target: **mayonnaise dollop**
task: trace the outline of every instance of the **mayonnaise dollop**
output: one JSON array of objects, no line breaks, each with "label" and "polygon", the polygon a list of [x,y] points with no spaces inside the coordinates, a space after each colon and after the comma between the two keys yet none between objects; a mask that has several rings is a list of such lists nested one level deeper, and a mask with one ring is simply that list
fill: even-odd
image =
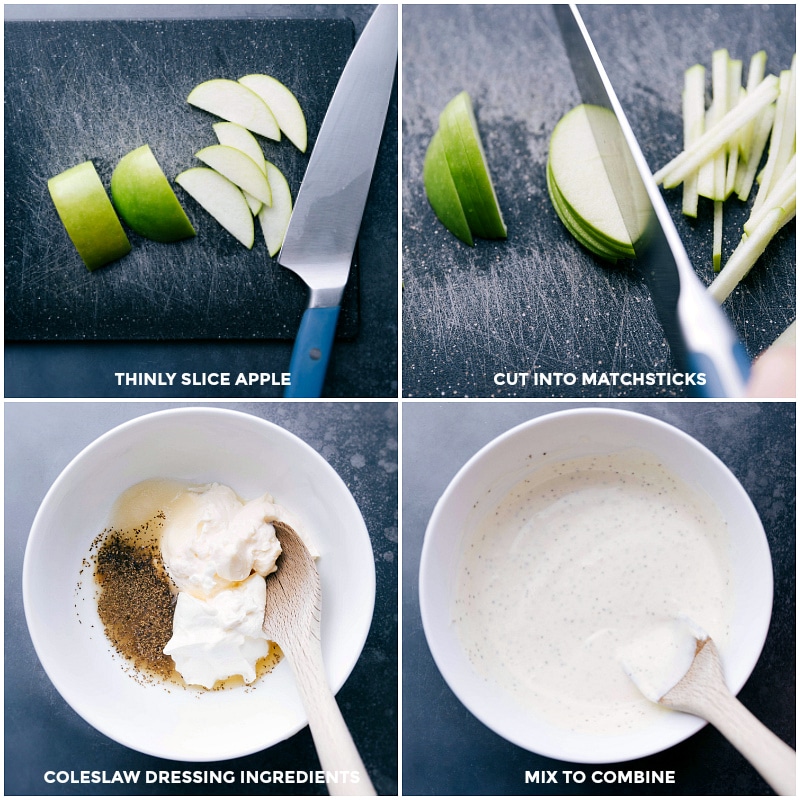
[{"label": "mayonnaise dollop", "polygon": [[165,569],[179,591],[173,621],[173,636],[164,648],[186,683],[212,688],[216,682],[240,674],[247,684],[256,680],[256,662],[268,653],[269,645],[262,628],[266,596],[265,576],[275,571],[281,548],[272,523],[281,520],[302,534],[296,521],[267,494],[245,503],[228,485],[213,484],[186,487],[179,492],[166,511],[161,540],[161,553]]},{"label": "mayonnaise dollop", "polygon": [[287,518],[285,513],[268,494],[244,503],[230,487],[215,483],[189,488],[178,497],[170,510],[162,533],[161,550],[165,568],[178,589],[201,599],[207,599],[220,591],[248,578],[252,572],[265,576],[273,572],[281,550],[272,522]]}]

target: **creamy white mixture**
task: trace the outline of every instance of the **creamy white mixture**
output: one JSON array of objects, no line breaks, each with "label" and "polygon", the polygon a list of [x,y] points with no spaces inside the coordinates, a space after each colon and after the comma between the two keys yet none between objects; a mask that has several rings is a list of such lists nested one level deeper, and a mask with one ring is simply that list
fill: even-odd
[{"label": "creamy white mixture", "polygon": [[187,684],[212,688],[216,682],[239,675],[248,683],[255,681],[257,661],[269,653],[268,641],[262,630],[266,596],[265,576],[275,571],[281,548],[272,523],[279,520],[289,525],[305,539],[302,528],[295,519],[268,494],[245,502],[230,487],[219,484],[190,485],[176,481],[152,480],[134,486],[119,500],[116,515],[120,523],[122,512],[131,519],[149,519],[157,510],[163,513],[160,547],[164,567],[177,592],[172,635],[164,649]]},{"label": "creamy white mixture", "polygon": [[717,507],[664,468],[651,453],[635,450],[548,464],[519,482],[467,537],[454,604],[454,617],[463,643],[477,669],[488,679],[501,684],[514,698],[551,723],[575,731],[613,734],[643,727],[666,711],[646,698],[627,675],[625,664],[643,673],[667,659],[681,664],[691,638],[673,621],[690,619],[725,649],[734,605],[727,527]]}]

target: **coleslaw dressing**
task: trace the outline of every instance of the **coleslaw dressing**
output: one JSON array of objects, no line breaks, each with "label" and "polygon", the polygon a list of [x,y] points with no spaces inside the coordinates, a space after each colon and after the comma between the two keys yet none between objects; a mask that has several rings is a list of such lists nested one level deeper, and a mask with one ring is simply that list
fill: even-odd
[{"label": "coleslaw dressing", "polygon": [[[692,619],[714,638],[724,655],[733,611],[733,590],[727,526],[721,513],[707,496],[689,487],[647,451],[632,449],[616,453],[548,463],[519,482],[466,537],[453,608],[455,624],[471,661],[485,678],[502,686],[511,698],[556,726],[579,732],[613,734],[642,728],[667,711],[645,698],[626,673],[623,658],[646,670],[684,645],[669,638],[675,619]],[[668,649],[647,649],[654,631]]]}]

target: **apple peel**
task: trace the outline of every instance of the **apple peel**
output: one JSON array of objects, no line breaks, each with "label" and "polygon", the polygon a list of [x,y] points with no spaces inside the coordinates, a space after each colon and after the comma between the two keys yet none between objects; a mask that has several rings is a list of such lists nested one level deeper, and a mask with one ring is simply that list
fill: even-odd
[{"label": "apple peel", "polygon": [[438,129],[432,138],[426,153],[423,166],[423,181],[427,197],[434,212],[446,229],[468,245],[473,246],[474,240],[447,162],[440,132]]},{"label": "apple peel", "polygon": [[196,236],[195,231],[149,145],[143,145],[122,157],[113,171],[111,179],[111,193],[114,204],[122,220],[132,229],[143,237],[159,242],[173,242]]},{"label": "apple peel", "polygon": [[85,161],[48,180],[48,189],[56,209],[69,237],[87,268],[92,271],[120,258],[130,252],[131,246],[92,161]]},{"label": "apple peel", "polygon": [[427,197],[437,217],[451,233],[468,245],[474,245],[474,237],[497,239],[507,238],[507,227],[504,221],[489,169],[488,163],[469,94],[463,91],[450,100],[439,117],[439,127],[428,146],[423,167],[423,181]]}]

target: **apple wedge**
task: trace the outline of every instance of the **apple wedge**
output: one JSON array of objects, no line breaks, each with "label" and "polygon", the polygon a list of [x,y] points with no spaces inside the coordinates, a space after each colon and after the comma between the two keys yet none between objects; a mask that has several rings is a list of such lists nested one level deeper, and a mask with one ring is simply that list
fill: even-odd
[{"label": "apple wedge", "polygon": [[456,187],[450,172],[440,132],[438,130],[432,138],[426,153],[423,168],[423,179],[425,191],[432,209],[445,228],[466,244],[473,246],[474,242]]},{"label": "apple wedge", "polygon": [[268,206],[272,204],[272,197],[270,188],[266,175],[251,158],[241,151],[228,145],[212,145],[202,149],[195,154],[197,158],[205,164],[218,172],[240,188]]},{"label": "apple wedge", "polygon": [[442,141],[451,175],[472,234],[484,238],[506,238],[507,232],[492,181],[469,95],[465,92],[461,92],[449,102],[440,115],[439,123]]},{"label": "apple wedge", "polygon": [[251,131],[276,141],[280,140],[280,129],[276,120],[270,109],[259,96],[239,82],[227,79],[213,79],[197,85],[187,97],[187,102],[224,120],[237,123]]},{"label": "apple wedge", "polygon": [[127,254],[131,247],[117,215],[92,162],[86,161],[59,174],[48,181],[48,188],[57,212],[73,244],[87,268],[92,271]]},{"label": "apple wedge", "polygon": [[270,256],[274,256],[280,251],[292,212],[292,197],[289,185],[285,177],[275,165],[266,161],[266,172],[272,191],[273,202],[271,206],[263,206],[259,213],[258,218],[267,247]]},{"label": "apple wedge", "polygon": [[567,229],[578,242],[589,251],[611,263],[615,263],[622,258],[632,258],[632,250],[626,251],[615,249],[604,240],[598,237],[592,232],[583,228],[580,221],[576,219],[561,197],[553,181],[549,164],[546,173],[547,187],[550,198],[557,215]]},{"label": "apple wedge", "polygon": [[305,116],[295,95],[282,83],[272,76],[261,74],[249,74],[239,79],[239,83],[247,87],[260,97],[269,108],[277,121],[279,128],[286,136],[301,152],[305,152],[307,148],[307,126]]},{"label": "apple wedge", "polygon": [[[643,234],[650,219],[651,207],[645,188],[640,179],[616,117],[610,109],[584,104],[574,108],[559,121],[551,136],[548,160],[548,168],[562,205],[585,233],[600,241],[621,257],[631,257],[635,244]],[[626,209],[620,209],[619,197],[626,199]],[[626,186],[625,192],[615,192],[613,186]]]},{"label": "apple wedge", "polygon": [[149,145],[145,145],[130,152],[119,161],[111,177],[111,193],[114,205],[125,223],[142,236],[160,242],[172,242],[195,236],[195,230],[180,204]]},{"label": "apple wedge", "polygon": [[[266,161],[259,143],[250,131],[238,124],[229,122],[215,123],[212,127],[220,144],[230,146],[244,153],[254,161],[262,172],[266,174]],[[254,216],[258,214],[264,204],[262,202],[245,191],[245,197]]]},{"label": "apple wedge", "polygon": [[253,217],[242,192],[238,187],[218,172],[207,167],[193,167],[179,174],[175,180],[190,196],[225,228],[232,235],[248,248],[252,248],[254,241],[254,226]]}]

